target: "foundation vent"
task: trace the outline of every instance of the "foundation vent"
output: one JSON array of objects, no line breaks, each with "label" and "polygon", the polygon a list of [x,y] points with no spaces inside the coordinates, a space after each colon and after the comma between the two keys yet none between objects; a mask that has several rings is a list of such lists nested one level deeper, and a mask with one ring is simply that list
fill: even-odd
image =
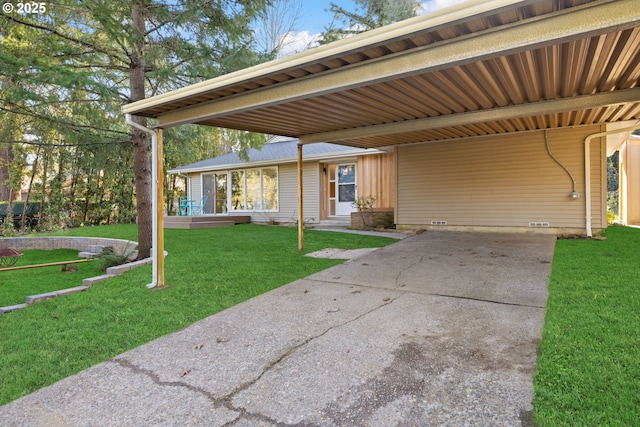
[{"label": "foundation vent", "polygon": [[432,220],[431,223],[431,225],[447,225],[447,221],[445,220]]},{"label": "foundation vent", "polygon": [[529,227],[534,228],[550,227],[550,223],[548,222],[529,222]]}]

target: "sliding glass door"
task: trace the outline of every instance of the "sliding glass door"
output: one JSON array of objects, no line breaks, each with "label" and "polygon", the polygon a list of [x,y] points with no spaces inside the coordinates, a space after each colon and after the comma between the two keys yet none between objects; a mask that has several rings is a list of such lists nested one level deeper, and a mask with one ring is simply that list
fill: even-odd
[{"label": "sliding glass door", "polygon": [[228,173],[222,172],[223,173],[207,174],[202,174],[202,192],[203,198],[206,197],[206,201],[204,205],[204,214],[228,214]]}]

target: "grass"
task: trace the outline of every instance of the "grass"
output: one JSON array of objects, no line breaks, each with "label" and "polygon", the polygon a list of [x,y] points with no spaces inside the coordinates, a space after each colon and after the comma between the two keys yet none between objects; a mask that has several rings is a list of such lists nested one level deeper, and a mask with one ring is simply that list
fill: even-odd
[{"label": "grass", "polygon": [[549,297],[535,383],[535,420],[541,426],[639,426],[640,420],[640,230],[626,227],[611,227],[606,232],[607,240],[559,240],[556,245],[549,288]]},{"label": "grass", "polygon": [[[170,286],[162,290],[147,290],[144,285],[150,281],[151,267],[142,267],[113,280],[96,285],[86,292],[35,304],[24,310],[0,316],[0,405],[67,376],[259,294],[338,263],[334,260],[306,258],[297,250],[296,229],[247,225],[209,230],[166,230],[166,281]],[[549,297],[535,383],[535,419],[541,427],[572,426],[637,426],[640,415],[640,229],[609,227],[606,240],[559,240],[556,245],[549,288]],[[364,236],[310,231],[305,234],[305,253],[328,247],[352,248],[384,246],[389,240]],[[135,226],[110,226],[69,230],[65,235],[109,237],[137,240]]]},{"label": "grass", "polygon": [[[61,266],[55,266],[0,272],[0,307],[24,303],[27,296],[50,292],[81,285],[84,278],[96,276],[101,274],[98,261],[74,264],[78,271],[70,272],[61,272]],[[41,250],[25,250],[14,266],[22,266],[55,262],[60,261],[78,260],[78,251],[69,249],[60,249],[51,251]]]},{"label": "grass", "polygon": [[[148,290],[145,285],[151,281],[151,266],[144,266],[109,281],[96,284],[86,292],[37,303],[25,309],[0,316],[0,404],[6,403],[117,355],[252,297],[341,262],[337,260],[310,258],[298,251],[296,229],[290,228],[243,225],[234,227],[202,230],[165,230],[165,248],[169,253],[165,265],[167,286],[160,290]],[[307,231],[305,235],[305,253],[329,247],[344,248],[379,247],[391,243],[390,239],[340,233]],[[137,240],[135,226],[109,226],[69,230],[65,235],[109,237]]]}]

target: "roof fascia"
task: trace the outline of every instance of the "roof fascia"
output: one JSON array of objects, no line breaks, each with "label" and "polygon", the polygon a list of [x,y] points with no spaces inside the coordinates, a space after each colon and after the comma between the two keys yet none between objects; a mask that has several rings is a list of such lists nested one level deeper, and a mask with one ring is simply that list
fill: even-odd
[{"label": "roof fascia", "polygon": [[122,113],[135,115],[147,109],[176,101],[183,100],[202,93],[235,85],[268,75],[302,67],[365,48],[386,43],[426,29],[435,29],[452,25],[465,21],[473,17],[495,14],[507,8],[533,3],[535,0],[471,0],[435,12],[392,24],[293,55],[264,63],[166,93],[125,105],[122,109]]},{"label": "roof fascia", "polygon": [[397,78],[458,66],[582,38],[633,27],[640,21],[640,11],[637,7],[637,0],[619,0],[611,2],[599,2],[535,18],[531,21],[523,21],[431,45],[408,52],[382,57],[360,65],[356,64],[317,75],[313,75],[283,84],[263,88],[169,112],[158,117],[158,127],[169,127],[187,123],[196,123],[227,115],[345,90],[371,83],[387,81]]},{"label": "roof fascia", "polygon": [[[167,172],[176,174],[185,173],[194,173],[212,171],[239,169],[254,168],[268,166],[275,166],[283,164],[297,163],[297,156],[295,157],[261,161],[224,164],[225,165],[206,166],[195,168],[176,168],[168,170]],[[344,158],[351,158],[355,156],[362,156],[378,154],[385,154],[385,152],[375,149],[370,149],[354,148],[347,151],[343,151],[339,153],[328,153],[303,156],[303,160],[306,162],[332,160]]]}]

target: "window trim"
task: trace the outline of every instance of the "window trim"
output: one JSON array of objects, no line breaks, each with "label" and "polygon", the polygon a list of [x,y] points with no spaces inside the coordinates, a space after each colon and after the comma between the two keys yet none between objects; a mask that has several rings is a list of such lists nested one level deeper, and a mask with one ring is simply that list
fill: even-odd
[{"label": "window trim", "polygon": [[[229,170],[230,177],[228,181],[229,189],[229,199],[233,199],[232,177],[234,173],[241,172],[243,173],[243,209],[234,210],[232,204],[229,212],[280,212],[280,185],[279,166],[275,165],[274,166],[270,166],[251,168]],[[276,203],[277,205],[276,209],[264,209],[264,193],[263,170],[266,169],[275,169],[276,175]],[[247,209],[247,195],[248,191],[247,182],[248,171],[256,171],[256,170],[260,172],[260,190],[259,194],[260,198],[260,205],[258,209]]]}]

